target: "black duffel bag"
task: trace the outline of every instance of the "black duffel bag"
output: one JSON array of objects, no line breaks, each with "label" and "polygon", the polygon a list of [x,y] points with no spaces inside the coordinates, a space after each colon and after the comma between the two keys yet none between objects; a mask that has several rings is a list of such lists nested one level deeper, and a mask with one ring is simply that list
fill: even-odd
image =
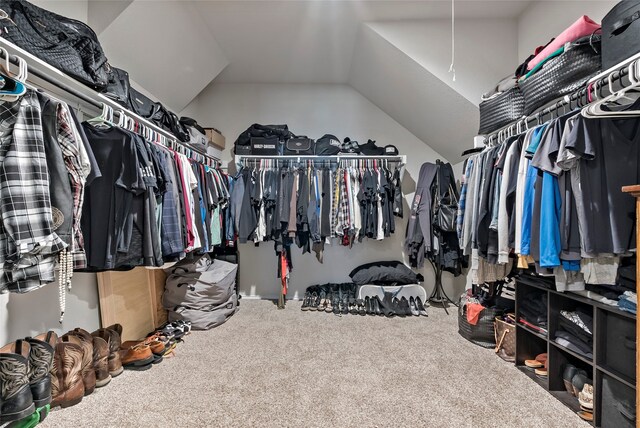
[{"label": "black duffel bag", "polygon": [[458,313],[458,332],[462,337],[479,346],[486,348],[494,348],[496,344],[495,335],[495,317],[503,315],[504,310],[496,307],[492,308],[486,308],[480,312],[478,322],[474,325],[470,324],[467,318],[467,296],[465,292],[459,300]]},{"label": "black duffel bag", "polygon": [[593,77],[601,71],[601,35],[594,34],[580,39],[568,45],[563,53],[547,61],[541,69],[531,76],[520,83],[520,87],[523,93],[525,102],[524,114],[528,115],[549,102],[561,97],[572,93],[583,87]]},{"label": "black duffel bag", "polygon": [[79,21],[61,16],[36,6],[24,0],[0,0],[0,8],[5,14],[0,15],[2,31],[2,37],[86,85],[99,90],[106,90],[109,80],[109,66],[107,59],[95,33],[89,26]]},{"label": "black duffel bag", "polygon": [[614,66],[639,52],[640,52],[640,0],[626,0],[618,3],[611,10],[602,20],[602,69],[606,70]]},{"label": "black duffel bag", "polygon": [[115,67],[111,67],[109,75],[109,81],[106,89],[104,95],[112,99],[119,104],[127,109],[131,109],[130,98],[130,87],[129,74],[124,70]]}]

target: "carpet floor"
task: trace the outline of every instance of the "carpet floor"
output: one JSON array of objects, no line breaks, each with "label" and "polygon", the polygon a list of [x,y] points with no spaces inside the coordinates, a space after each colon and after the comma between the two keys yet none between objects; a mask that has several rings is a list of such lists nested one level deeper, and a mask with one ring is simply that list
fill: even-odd
[{"label": "carpet floor", "polygon": [[512,365],[501,360],[491,351],[472,344],[458,336],[455,311],[448,317],[441,308],[429,308],[429,318],[391,318],[348,315],[344,316],[300,311],[300,302],[288,302],[286,310],[278,310],[270,301],[242,300],[240,311],[224,325],[206,332],[193,332],[177,350],[177,355],[144,372],[126,372],[72,408],[54,410],[41,427],[324,427],[508,427],[585,428],[590,426]]}]

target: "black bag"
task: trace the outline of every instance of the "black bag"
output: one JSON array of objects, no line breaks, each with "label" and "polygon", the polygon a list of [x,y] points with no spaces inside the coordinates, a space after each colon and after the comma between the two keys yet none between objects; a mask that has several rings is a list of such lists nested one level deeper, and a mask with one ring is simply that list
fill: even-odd
[{"label": "black bag", "polygon": [[236,146],[240,145],[249,146],[252,137],[263,137],[276,136],[280,141],[284,141],[295,136],[289,131],[287,125],[268,125],[252,124],[249,128],[239,135],[234,144]]},{"label": "black bag", "polygon": [[461,336],[475,344],[485,348],[495,348],[496,343],[495,338],[495,327],[494,322],[495,318],[502,315],[504,310],[496,308],[486,308],[480,312],[479,321],[474,325],[470,324],[467,319],[467,295],[465,291],[462,295],[459,301],[458,314],[458,331]]},{"label": "black bag", "polygon": [[130,109],[130,87],[129,74],[124,70],[118,68],[112,67],[109,74],[109,81],[104,95],[112,99],[119,104],[128,109]]},{"label": "black bag", "polygon": [[385,147],[379,147],[376,145],[374,140],[369,139],[366,144],[359,145],[360,151],[363,155],[372,156],[379,156],[385,154]]},{"label": "black bag", "polygon": [[153,115],[152,119],[158,126],[171,133],[181,142],[190,142],[190,136],[188,132],[180,122],[178,116],[174,113],[166,109],[164,106],[160,105],[160,109],[158,114],[161,118],[157,118]]},{"label": "black bag", "polygon": [[315,154],[319,156],[332,156],[336,155],[340,152],[341,144],[339,139],[333,135],[329,134],[325,134],[320,138],[316,141],[315,150]]},{"label": "black bag", "polygon": [[196,129],[201,133],[205,135],[206,135],[206,132],[204,128],[199,125],[195,119],[184,116],[180,118],[180,122],[183,126],[188,127],[192,127]]},{"label": "black bag", "polygon": [[278,155],[279,139],[274,136],[269,137],[251,137],[251,154],[255,155],[274,156]]},{"label": "black bag", "polygon": [[156,103],[138,91],[131,87],[129,91],[129,104],[132,111],[143,118],[160,120],[161,116],[160,111],[162,107],[160,103]]},{"label": "black bag", "polygon": [[6,39],[86,85],[99,90],[106,89],[109,79],[109,64],[95,33],[90,27],[79,21],[61,16],[36,6],[26,1],[10,0],[0,0],[0,8],[9,16],[1,20],[2,36]]},{"label": "black bag", "polygon": [[286,142],[285,141],[283,155],[315,155],[315,141],[311,139],[304,136],[303,136],[289,138]]},{"label": "black bag", "polygon": [[443,195],[440,194],[440,170],[436,174],[436,188],[433,209],[434,211],[432,220],[434,227],[443,232],[456,232],[457,228],[456,224],[458,205],[457,196],[451,184],[449,184],[447,192]]},{"label": "black bag", "polygon": [[479,104],[480,118],[479,134],[488,134],[518,119],[524,115],[524,107],[525,103],[523,95],[519,87],[515,86],[510,89],[482,102]]},{"label": "black bag", "polygon": [[608,69],[639,52],[640,52],[640,0],[627,0],[620,2],[612,8],[602,20],[602,66],[603,70]]},{"label": "black bag", "polygon": [[600,35],[595,34],[580,39],[574,42],[561,54],[547,62],[539,71],[520,83],[520,87],[523,93],[525,102],[524,114],[529,115],[547,103],[563,96],[574,92],[581,88],[594,76],[599,73],[601,68]]}]

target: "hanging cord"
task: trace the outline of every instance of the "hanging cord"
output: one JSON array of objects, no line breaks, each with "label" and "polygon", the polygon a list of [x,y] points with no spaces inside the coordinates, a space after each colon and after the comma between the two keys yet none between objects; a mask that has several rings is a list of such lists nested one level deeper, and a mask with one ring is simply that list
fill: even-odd
[{"label": "hanging cord", "polygon": [[456,82],[456,77],[454,64],[455,62],[455,0],[451,0],[451,15],[452,13],[451,22],[451,63],[448,72],[453,74],[453,81]]}]

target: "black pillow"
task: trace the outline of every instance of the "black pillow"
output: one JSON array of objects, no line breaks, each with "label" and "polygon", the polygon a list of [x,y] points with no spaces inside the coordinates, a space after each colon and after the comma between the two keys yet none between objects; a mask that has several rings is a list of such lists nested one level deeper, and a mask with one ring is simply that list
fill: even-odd
[{"label": "black pillow", "polygon": [[395,284],[399,285],[416,284],[424,280],[423,276],[415,273],[409,268],[401,262],[397,261],[381,261],[362,265],[354,269],[349,275],[354,283],[358,285],[366,285],[370,284],[379,285],[388,285]]}]

